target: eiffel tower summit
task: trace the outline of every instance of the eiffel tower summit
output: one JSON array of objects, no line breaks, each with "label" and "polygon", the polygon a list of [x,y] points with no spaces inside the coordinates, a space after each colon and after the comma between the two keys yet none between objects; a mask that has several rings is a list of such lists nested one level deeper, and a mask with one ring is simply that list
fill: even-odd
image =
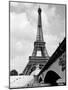
[{"label": "eiffel tower summit", "polygon": [[[33,51],[32,56],[29,56],[29,61],[26,67],[23,72],[23,75],[31,75],[31,73],[37,69],[37,65],[40,70],[41,70],[46,63],[48,62],[49,58],[49,56],[46,49],[45,43],[43,37],[42,25],[41,14],[42,11],[40,7],[38,9],[38,21],[37,30],[36,41],[34,43],[34,47]],[[45,18],[45,17],[44,16],[44,18]],[[39,54],[39,55],[38,56],[38,54]]]}]

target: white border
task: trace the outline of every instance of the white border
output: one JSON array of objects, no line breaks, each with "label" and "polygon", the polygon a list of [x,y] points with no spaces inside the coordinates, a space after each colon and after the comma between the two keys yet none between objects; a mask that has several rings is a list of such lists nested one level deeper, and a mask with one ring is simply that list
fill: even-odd
[{"label": "white border", "polygon": [[[8,88],[8,76],[9,68],[8,70],[9,66],[9,4],[8,0],[0,0],[0,90],[7,90]],[[24,1],[37,2],[52,3],[63,4],[67,4],[68,7],[68,0],[16,0],[17,1]],[[54,90],[61,89],[62,90],[66,90],[68,87],[68,86],[59,86],[57,87],[48,87],[34,88],[26,88],[29,89],[34,90],[32,89],[38,90],[42,90],[40,89],[45,90],[45,89],[52,90],[50,89]],[[68,66],[67,67],[67,72],[68,70]],[[12,0],[14,1],[16,1],[14,0]],[[68,12],[68,8],[67,11]],[[66,14],[68,15],[68,13]],[[68,65],[68,61],[67,64]],[[68,81],[67,84],[68,85]],[[68,22],[68,19],[67,20]],[[68,33],[67,34],[68,36]]]}]

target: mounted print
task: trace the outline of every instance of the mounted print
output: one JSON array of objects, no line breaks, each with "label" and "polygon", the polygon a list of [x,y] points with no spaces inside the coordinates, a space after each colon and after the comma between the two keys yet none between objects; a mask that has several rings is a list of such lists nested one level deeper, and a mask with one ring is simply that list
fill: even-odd
[{"label": "mounted print", "polygon": [[65,4],[61,4],[43,3],[33,2],[35,3],[30,2],[14,1],[9,1],[9,39],[9,53],[10,51],[9,58],[9,88],[13,89],[16,88],[26,88],[37,87],[62,86],[66,85],[66,6]]}]

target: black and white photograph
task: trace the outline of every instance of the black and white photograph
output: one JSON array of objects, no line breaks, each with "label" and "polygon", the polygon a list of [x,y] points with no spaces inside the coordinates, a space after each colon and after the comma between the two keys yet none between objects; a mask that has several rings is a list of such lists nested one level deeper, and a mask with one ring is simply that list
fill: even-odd
[{"label": "black and white photograph", "polygon": [[65,86],[66,84],[66,4],[46,3],[32,2],[14,1],[9,1],[9,88],[13,89],[22,88],[28,88],[41,87],[60,86]]}]

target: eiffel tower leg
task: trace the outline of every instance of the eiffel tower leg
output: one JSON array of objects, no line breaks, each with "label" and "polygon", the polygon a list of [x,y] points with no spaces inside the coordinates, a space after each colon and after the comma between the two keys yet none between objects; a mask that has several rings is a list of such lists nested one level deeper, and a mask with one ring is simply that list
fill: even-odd
[{"label": "eiffel tower leg", "polygon": [[29,75],[36,69],[36,65],[34,64],[28,64],[23,72],[24,75]]},{"label": "eiffel tower leg", "polygon": [[31,67],[31,65],[32,64],[28,63],[24,71],[23,72],[24,75],[27,75],[27,73]]},{"label": "eiffel tower leg", "polygon": [[46,57],[49,57],[48,53],[46,49],[46,46],[43,51]]},{"label": "eiffel tower leg", "polygon": [[35,47],[32,54],[32,56],[36,56],[37,51]]},{"label": "eiffel tower leg", "polygon": [[45,54],[44,49],[46,48],[41,48],[41,53],[44,58]]},{"label": "eiffel tower leg", "polygon": [[30,75],[36,68],[36,64],[32,64],[30,70],[28,71],[28,75]]},{"label": "eiffel tower leg", "polygon": [[27,75],[30,75],[32,67],[34,66],[32,64],[31,67],[27,73]]}]

